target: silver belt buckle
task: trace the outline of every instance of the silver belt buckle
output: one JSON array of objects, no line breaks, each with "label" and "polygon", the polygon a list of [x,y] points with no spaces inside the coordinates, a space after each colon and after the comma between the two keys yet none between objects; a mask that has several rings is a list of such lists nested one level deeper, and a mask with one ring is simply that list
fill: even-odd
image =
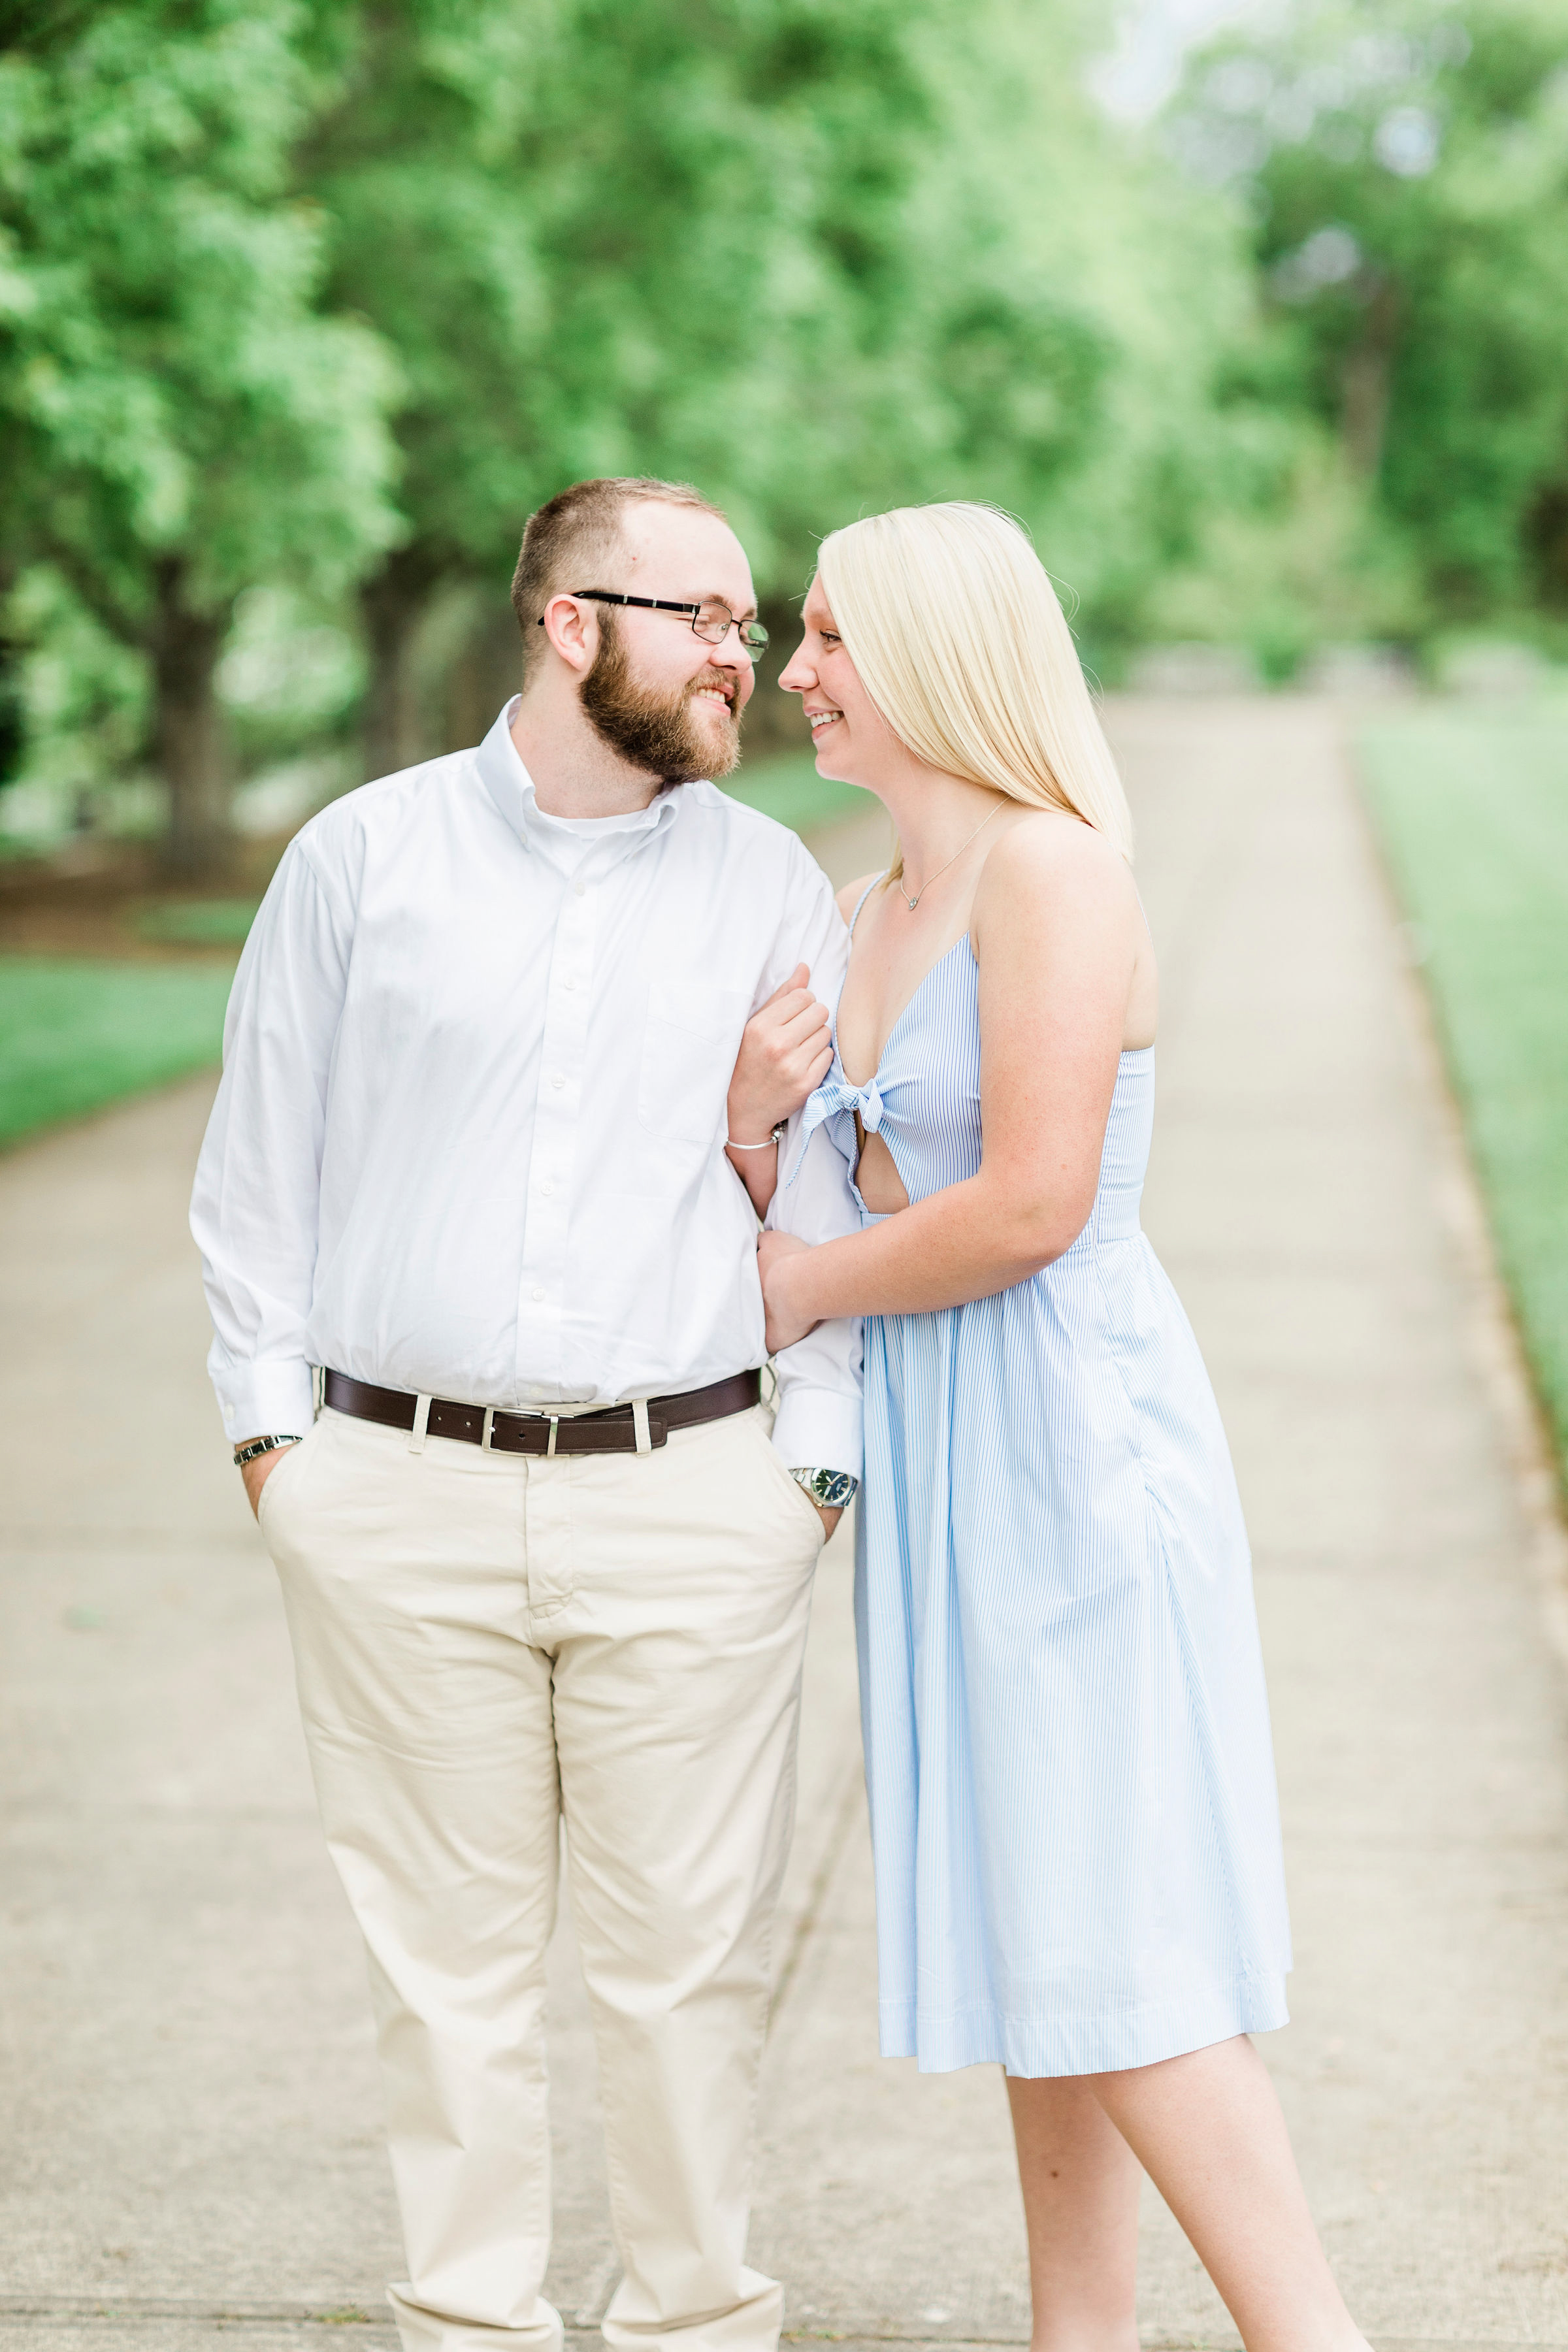
[{"label": "silver belt buckle", "polygon": [[[481,1436],[481,1451],[490,1453],[496,1450],[493,1444],[493,1431],[497,1409],[492,1407],[485,1407],[484,1412]],[[560,1414],[551,1414],[549,1418],[549,1435],[545,1451],[547,1458],[555,1458],[557,1451],[557,1435],[561,1418]],[[546,1417],[542,1415],[526,1417]]]}]

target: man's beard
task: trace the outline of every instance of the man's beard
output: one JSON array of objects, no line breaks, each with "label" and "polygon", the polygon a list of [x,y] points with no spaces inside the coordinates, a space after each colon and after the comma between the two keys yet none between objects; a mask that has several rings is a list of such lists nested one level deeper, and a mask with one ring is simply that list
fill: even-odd
[{"label": "man's beard", "polygon": [[[673,696],[663,697],[635,683],[621,633],[606,614],[602,621],[599,656],[579,689],[583,710],[603,740],[637,768],[658,776],[667,785],[729,774],[740,758],[740,724],[733,705],[719,725],[702,730],[692,709],[693,697],[711,681],[700,677]],[[718,718],[720,705],[708,705]]]}]

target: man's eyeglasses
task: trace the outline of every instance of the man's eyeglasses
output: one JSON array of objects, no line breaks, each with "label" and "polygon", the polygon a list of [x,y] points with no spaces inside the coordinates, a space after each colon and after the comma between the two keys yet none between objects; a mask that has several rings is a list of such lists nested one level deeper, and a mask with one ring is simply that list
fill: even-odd
[{"label": "man's eyeglasses", "polygon": [[[758,620],[738,622],[726,607],[715,600],[699,604],[670,602],[613,592],[584,590],[570,593],[583,600],[674,613],[689,616],[692,632],[706,642],[721,644],[731,626],[737,630],[741,644],[754,656],[765,649],[769,642],[769,632]],[[538,625],[543,625],[543,615],[540,616]]]}]

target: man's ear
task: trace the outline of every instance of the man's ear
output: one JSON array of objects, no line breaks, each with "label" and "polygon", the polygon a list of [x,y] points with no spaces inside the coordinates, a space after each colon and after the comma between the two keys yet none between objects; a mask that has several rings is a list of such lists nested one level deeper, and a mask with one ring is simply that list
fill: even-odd
[{"label": "man's ear", "polygon": [[598,649],[598,629],[596,618],[568,593],[562,593],[551,598],[544,609],[542,625],[553,650],[567,666],[581,676],[591,667]]}]

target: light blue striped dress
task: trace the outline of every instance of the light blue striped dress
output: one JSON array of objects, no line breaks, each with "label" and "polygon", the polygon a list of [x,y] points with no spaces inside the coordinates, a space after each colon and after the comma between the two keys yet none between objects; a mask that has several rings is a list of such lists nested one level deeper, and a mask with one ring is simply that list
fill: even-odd
[{"label": "light blue striped dress", "polygon": [[[1289,1945],[1270,1733],[1244,1522],[1216,1403],[1188,1321],[1138,1222],[1155,1094],[1153,1048],[1121,1055],[1093,1210],[1079,1240],[1040,1275],[998,1296],[932,1312],[867,1319],[866,1472],[858,1528],[857,1603],[863,1729],[875,1855],[882,2050],[938,2072],[989,2060],[1027,2078],[1130,2068],[1283,2022]],[[982,1156],[977,966],[966,936],[929,974],[892,1031],[872,1082],[853,1087],[837,1058],[806,1109],[805,1132],[824,1121],[853,1170],[855,1110],[887,1142],[911,1202],[975,1173]]]}]

